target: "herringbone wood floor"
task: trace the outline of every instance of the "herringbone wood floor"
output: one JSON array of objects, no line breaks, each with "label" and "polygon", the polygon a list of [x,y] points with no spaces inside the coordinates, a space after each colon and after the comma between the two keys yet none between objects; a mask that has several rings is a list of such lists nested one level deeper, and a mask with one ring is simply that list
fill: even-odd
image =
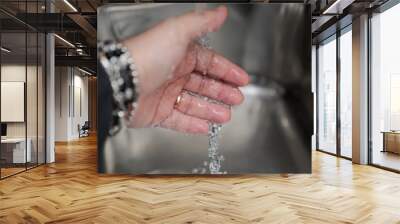
[{"label": "herringbone wood floor", "polygon": [[57,163],[40,167],[7,179],[0,181],[0,223],[158,223],[367,223],[400,223],[400,175],[368,166],[351,165],[351,162],[318,152],[313,152],[313,175],[290,175],[286,177],[280,175],[212,177],[184,177],[100,175],[96,173],[96,139],[92,137],[67,144],[57,144]]}]

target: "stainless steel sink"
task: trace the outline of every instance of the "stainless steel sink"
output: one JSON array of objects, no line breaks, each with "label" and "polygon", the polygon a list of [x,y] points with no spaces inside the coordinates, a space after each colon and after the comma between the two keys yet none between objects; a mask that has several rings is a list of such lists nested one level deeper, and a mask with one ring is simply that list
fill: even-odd
[{"label": "stainless steel sink", "polygon": [[[222,170],[230,174],[245,173],[303,173],[311,171],[311,144],[313,109],[313,100],[311,92],[311,62],[310,13],[307,5],[299,4],[229,4],[229,18],[220,31],[210,35],[212,47],[244,68],[252,77],[252,84],[242,89],[245,95],[244,104],[233,109],[232,121],[223,126],[220,141],[220,152],[225,158],[222,164]],[[100,166],[105,166],[106,172],[129,173],[185,174],[192,173],[195,169],[200,170],[204,167],[204,162],[208,161],[207,152],[208,143],[207,136],[188,135],[157,128],[150,129],[124,130],[116,136],[108,139],[104,146],[99,146],[99,153],[103,153],[105,160]],[[123,4],[103,7],[99,10],[98,40],[113,39],[121,39],[140,33],[165,18],[195,9],[196,4],[149,4],[128,6]],[[214,4],[207,4],[206,7],[214,7]]]}]

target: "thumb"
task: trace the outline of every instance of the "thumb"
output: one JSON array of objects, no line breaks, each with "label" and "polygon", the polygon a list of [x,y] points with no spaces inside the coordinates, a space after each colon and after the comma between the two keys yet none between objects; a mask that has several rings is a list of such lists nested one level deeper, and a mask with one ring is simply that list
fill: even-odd
[{"label": "thumb", "polygon": [[188,41],[195,39],[204,35],[209,32],[213,32],[218,30],[226,20],[228,12],[227,8],[225,6],[221,6],[214,9],[202,11],[196,11],[185,14],[180,16],[175,19],[176,24],[179,28],[179,30]]}]

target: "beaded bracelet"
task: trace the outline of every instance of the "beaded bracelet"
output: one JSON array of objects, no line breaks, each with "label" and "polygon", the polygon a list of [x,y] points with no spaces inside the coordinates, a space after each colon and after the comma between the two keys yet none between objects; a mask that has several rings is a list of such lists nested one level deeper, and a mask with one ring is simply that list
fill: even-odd
[{"label": "beaded bracelet", "polygon": [[113,92],[112,115],[112,120],[111,127],[109,131],[109,135],[114,135],[119,132],[123,123],[121,119],[126,118],[127,122],[131,122],[136,108],[137,108],[137,103],[139,92],[137,87],[138,81],[138,75],[136,67],[126,47],[123,46],[119,43],[112,41],[105,41],[98,44],[98,50],[100,54],[100,61],[106,72],[109,78]]}]

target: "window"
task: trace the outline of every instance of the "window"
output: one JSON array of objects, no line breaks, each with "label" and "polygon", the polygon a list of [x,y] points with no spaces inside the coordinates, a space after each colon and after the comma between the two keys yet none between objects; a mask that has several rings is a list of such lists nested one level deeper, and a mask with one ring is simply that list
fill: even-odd
[{"label": "window", "polygon": [[318,100],[318,149],[324,151],[332,153],[336,153],[336,116],[336,79],[337,75],[336,68],[336,36],[334,36],[324,43],[319,45],[318,52]]},{"label": "window", "polygon": [[340,154],[345,157],[352,158],[352,38],[351,25],[349,27],[345,29],[340,37]]},{"label": "window", "polygon": [[371,161],[373,164],[397,170],[400,170],[400,76],[400,63],[399,59],[400,45],[400,30],[398,24],[400,20],[400,6],[399,4],[381,13],[375,14],[371,19],[371,69],[371,112],[370,110],[371,128],[370,132],[372,144],[371,153]]}]

